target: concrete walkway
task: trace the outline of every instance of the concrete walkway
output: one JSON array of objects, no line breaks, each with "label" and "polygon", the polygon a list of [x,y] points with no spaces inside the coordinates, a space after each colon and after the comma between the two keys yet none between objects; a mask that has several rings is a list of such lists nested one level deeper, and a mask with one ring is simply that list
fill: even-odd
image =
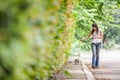
[{"label": "concrete walkway", "polygon": [[64,70],[68,71],[72,76],[68,76],[64,74],[59,74],[61,75],[57,76],[57,79],[55,80],[95,80],[92,74],[84,64],[80,58],[80,63],[77,65],[75,65],[74,60],[78,57],[74,56],[73,57],[69,57],[68,61],[64,67]]},{"label": "concrete walkway", "polygon": [[86,65],[87,63],[87,66],[94,76],[96,80],[120,80],[120,50],[101,50],[100,57],[100,68],[96,69],[92,69],[91,66],[91,56],[92,58],[91,52],[86,53],[82,53],[81,55],[81,59],[83,60]]}]

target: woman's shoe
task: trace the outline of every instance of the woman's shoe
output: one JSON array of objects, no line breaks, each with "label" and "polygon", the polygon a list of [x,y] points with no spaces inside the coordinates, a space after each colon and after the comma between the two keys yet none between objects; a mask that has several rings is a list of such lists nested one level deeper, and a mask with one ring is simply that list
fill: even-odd
[{"label": "woman's shoe", "polygon": [[93,69],[95,69],[95,66],[92,66]]}]

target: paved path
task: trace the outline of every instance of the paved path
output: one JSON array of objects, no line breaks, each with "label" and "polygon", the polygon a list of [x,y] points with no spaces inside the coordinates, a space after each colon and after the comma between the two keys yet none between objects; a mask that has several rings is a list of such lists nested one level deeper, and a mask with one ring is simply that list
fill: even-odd
[{"label": "paved path", "polygon": [[88,64],[86,65],[90,68],[89,69],[92,73],[96,79],[97,80],[120,80],[120,50],[113,50],[105,51],[107,50],[102,50],[100,56],[100,68],[98,69],[92,69],[91,66],[91,52],[82,53],[81,55],[81,59],[83,60],[85,64]]},{"label": "paved path", "polygon": [[65,67],[64,69],[71,73],[72,75],[72,77],[70,77],[64,76],[62,80],[87,80],[86,77],[85,72],[83,70],[81,62],[80,65],[75,65],[72,63],[68,63]]},{"label": "paved path", "polygon": [[72,76],[68,76],[62,73],[57,75],[56,79],[54,80],[94,80],[94,76],[93,78],[92,74],[88,69],[82,62],[80,59],[80,63],[77,65],[74,64],[74,60],[77,58],[78,58],[80,57],[72,56],[74,57],[69,57],[68,61],[64,67],[63,69],[69,72]]}]

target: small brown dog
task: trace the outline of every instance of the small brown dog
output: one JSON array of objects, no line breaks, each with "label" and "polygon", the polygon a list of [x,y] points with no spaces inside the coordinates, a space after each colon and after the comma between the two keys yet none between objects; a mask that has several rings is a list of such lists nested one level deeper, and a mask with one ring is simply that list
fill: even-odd
[{"label": "small brown dog", "polygon": [[79,57],[78,59],[77,57],[74,61],[75,65],[79,65],[80,61]]}]

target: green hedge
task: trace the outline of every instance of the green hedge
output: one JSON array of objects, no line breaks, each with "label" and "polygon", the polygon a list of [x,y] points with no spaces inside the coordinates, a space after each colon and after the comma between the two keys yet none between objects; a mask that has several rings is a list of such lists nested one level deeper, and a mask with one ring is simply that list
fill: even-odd
[{"label": "green hedge", "polygon": [[41,1],[43,0],[3,0],[1,1],[0,2],[0,80],[47,80],[60,70],[62,66],[65,62],[69,54],[71,44],[74,32],[74,20],[73,22],[71,11],[73,9],[68,7],[73,5],[72,4],[71,0],[47,0]]}]

